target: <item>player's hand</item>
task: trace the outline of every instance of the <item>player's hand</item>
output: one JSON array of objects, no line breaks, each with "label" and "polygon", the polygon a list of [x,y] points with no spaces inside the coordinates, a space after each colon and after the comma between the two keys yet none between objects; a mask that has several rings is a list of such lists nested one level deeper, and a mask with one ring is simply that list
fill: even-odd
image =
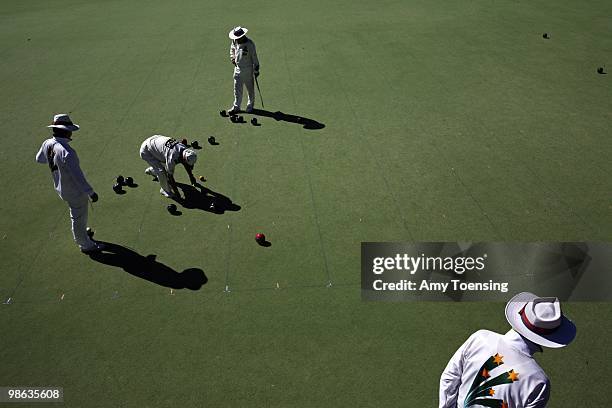
[{"label": "player's hand", "polygon": [[231,62],[234,66],[236,66],[235,58],[234,60],[232,57]]},{"label": "player's hand", "polygon": [[260,75],[259,71],[255,71],[254,73],[254,77],[257,78],[258,78],[259,74]]},{"label": "player's hand", "polygon": [[94,203],[98,201],[98,197],[97,193],[93,192],[90,196],[90,198],[93,204]]}]

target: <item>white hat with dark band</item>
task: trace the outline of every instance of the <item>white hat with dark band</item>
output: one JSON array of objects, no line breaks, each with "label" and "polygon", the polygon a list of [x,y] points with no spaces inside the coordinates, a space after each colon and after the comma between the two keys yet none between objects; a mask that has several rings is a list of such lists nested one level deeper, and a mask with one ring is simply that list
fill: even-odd
[{"label": "white hat with dark band", "polygon": [[514,330],[527,339],[542,346],[552,348],[559,348],[564,347],[573,341],[576,335],[576,328],[573,322],[562,314],[559,300],[555,297],[539,297],[532,293],[527,292],[523,292],[514,296],[507,304],[505,310],[505,314],[508,321]]},{"label": "white hat with dark band", "polygon": [[52,124],[47,126],[49,128],[56,128],[61,129],[72,132],[79,130],[79,126],[73,123],[70,118],[68,114],[58,114],[54,116]]},{"label": "white hat with dark band", "polygon": [[243,27],[238,26],[229,31],[229,38],[233,40],[235,40],[245,36],[248,31],[248,29]]},{"label": "white hat with dark band", "polygon": [[197,160],[197,154],[194,150],[190,149],[185,149],[183,152],[183,159],[185,163],[192,167],[194,166]]}]

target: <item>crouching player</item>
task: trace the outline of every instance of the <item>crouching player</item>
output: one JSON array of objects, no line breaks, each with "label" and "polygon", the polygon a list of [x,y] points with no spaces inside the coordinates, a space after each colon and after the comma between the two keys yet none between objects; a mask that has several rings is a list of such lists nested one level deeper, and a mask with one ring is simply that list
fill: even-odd
[{"label": "crouching player", "polygon": [[166,136],[159,135],[155,135],[146,139],[142,144],[140,150],[140,157],[148,163],[150,167],[145,170],[145,173],[157,178],[161,186],[160,193],[167,197],[180,200],[181,196],[173,176],[176,164],[183,164],[187,172],[192,185],[198,184],[192,172],[197,159],[197,155],[195,151],[174,139]]}]

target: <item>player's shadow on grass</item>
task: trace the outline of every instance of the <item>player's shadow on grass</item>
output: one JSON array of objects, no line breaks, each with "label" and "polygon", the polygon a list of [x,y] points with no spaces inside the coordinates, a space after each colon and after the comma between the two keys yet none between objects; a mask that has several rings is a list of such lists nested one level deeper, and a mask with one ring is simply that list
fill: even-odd
[{"label": "player's shadow on grass", "polygon": [[184,199],[178,201],[184,208],[191,209],[201,209],[201,210],[217,214],[223,214],[227,211],[239,211],[242,207],[232,202],[230,198],[203,186],[199,183],[194,186],[182,183],[177,183],[177,187],[182,190]]},{"label": "player's shadow on grass", "polygon": [[156,255],[150,255],[144,256],[132,250],[117,244],[99,241],[106,246],[103,252],[89,254],[91,259],[97,262],[108,265],[122,268],[128,273],[139,278],[149,281],[158,285],[174,289],[182,289],[199,290],[208,280],[203,270],[196,268],[189,268],[182,271],[178,272],[168,266],[161,263],[156,260]]},{"label": "player's shadow on grass", "polygon": [[289,114],[284,113],[280,111],[274,112],[269,111],[260,109],[254,109],[252,114],[255,115],[273,118],[277,121],[283,121],[302,125],[304,129],[315,130],[323,129],[325,125],[315,120],[295,115]]}]

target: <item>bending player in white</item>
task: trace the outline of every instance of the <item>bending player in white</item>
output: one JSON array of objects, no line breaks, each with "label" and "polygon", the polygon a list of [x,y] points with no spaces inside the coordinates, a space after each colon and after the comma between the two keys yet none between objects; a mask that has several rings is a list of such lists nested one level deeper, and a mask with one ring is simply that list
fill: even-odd
[{"label": "bending player in white", "polygon": [[230,47],[230,59],[234,67],[234,102],[232,107],[228,110],[228,114],[232,115],[240,112],[243,92],[243,85],[247,88],[248,96],[246,111],[248,113],[252,112],[255,102],[254,79],[258,77],[260,67],[254,42],[246,36],[248,29],[239,26],[232,29],[229,33],[229,37],[232,41]]},{"label": "bending player in white", "polygon": [[140,157],[150,165],[145,171],[146,174],[157,177],[161,187],[160,193],[167,197],[177,199],[181,198],[176,182],[173,176],[176,164],[181,164],[185,167],[192,185],[196,185],[197,183],[192,171],[197,159],[196,152],[174,139],[163,135],[155,135],[146,139],[142,144],[140,150]]}]

